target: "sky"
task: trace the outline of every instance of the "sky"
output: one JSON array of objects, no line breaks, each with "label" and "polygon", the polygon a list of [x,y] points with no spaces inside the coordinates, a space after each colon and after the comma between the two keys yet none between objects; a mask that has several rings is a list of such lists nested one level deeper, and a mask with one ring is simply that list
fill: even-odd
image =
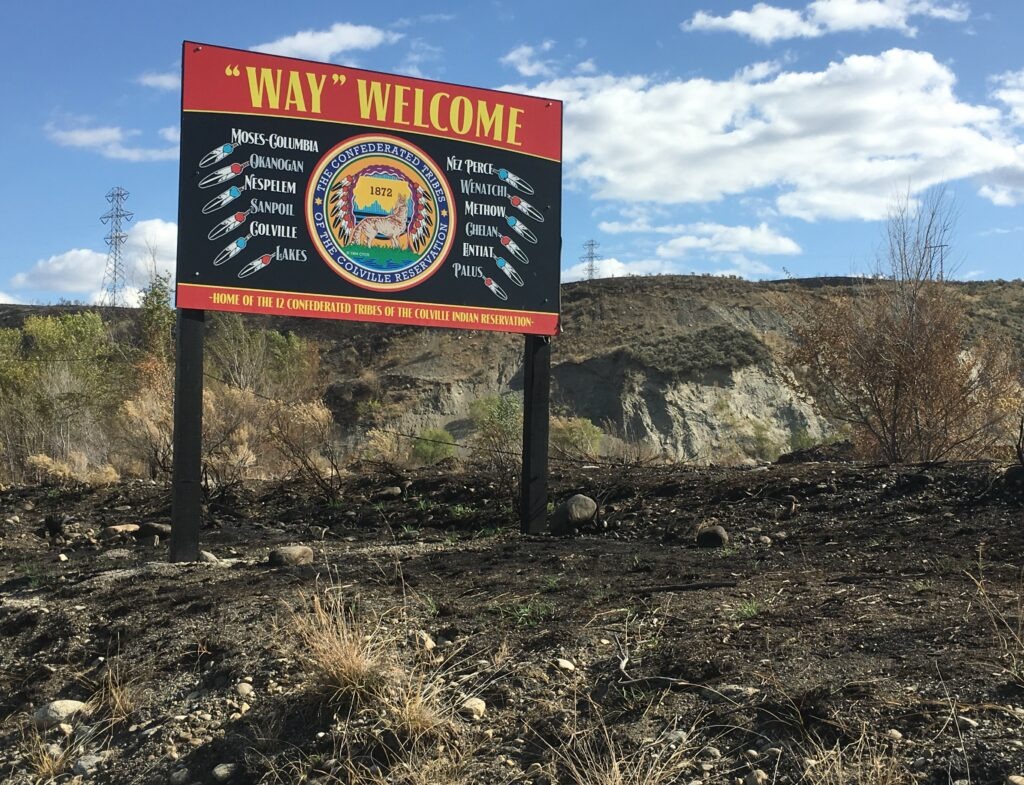
[{"label": "sky", "polygon": [[965,279],[1021,279],[1024,209],[1024,3],[1019,0],[686,0],[635,3],[549,0],[363,3],[249,2],[236,4],[11,0],[2,4],[5,33],[0,55],[0,172],[0,302],[95,301],[101,294],[106,256],[105,195],[114,185],[127,189],[132,213],[125,250],[129,284],[136,291],[156,272],[173,271],[176,233],[181,42],[189,40],[484,87],[520,91],[565,100],[562,281],[584,277],[583,242],[598,241],[598,276],[697,273],[764,279],[871,272],[893,200],[943,185],[959,220],[948,262]]}]

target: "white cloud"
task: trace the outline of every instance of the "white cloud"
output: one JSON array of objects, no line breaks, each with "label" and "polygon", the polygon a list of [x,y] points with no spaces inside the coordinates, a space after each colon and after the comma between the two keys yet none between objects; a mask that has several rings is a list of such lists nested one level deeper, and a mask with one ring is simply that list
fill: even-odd
[{"label": "white cloud", "polygon": [[409,17],[401,18],[394,22],[391,26],[395,28],[406,28],[416,25],[427,24],[444,23],[452,21],[458,17],[454,14],[446,13],[433,13],[429,14],[424,14],[417,17]]},{"label": "white cloud", "polygon": [[[50,140],[62,146],[91,150],[111,159],[135,162],[172,160],[178,157],[178,146],[154,148],[133,146],[128,142],[142,133],[136,130],[127,130],[117,126],[108,126],[78,127],[65,129],[59,128],[52,122],[43,127]],[[163,129],[160,135],[166,140],[166,136]]]},{"label": "white cloud", "polygon": [[[101,294],[107,256],[106,252],[77,248],[37,261],[30,270],[13,275],[10,282],[13,288],[65,294],[88,294],[90,302],[97,302]],[[141,286],[148,282],[153,273],[173,274],[175,266],[177,234],[176,224],[158,219],[147,219],[130,225],[123,252],[130,305]]]},{"label": "white cloud", "polygon": [[19,304],[20,300],[11,296],[0,290],[0,303],[9,304]]},{"label": "white cloud", "polygon": [[1009,185],[984,185],[979,190],[979,195],[987,199],[997,206],[1008,207],[1014,207],[1020,204],[1024,203],[1024,187],[1016,187]]},{"label": "white cloud", "polygon": [[551,76],[555,73],[554,63],[550,60],[545,60],[540,57],[541,53],[550,51],[554,45],[554,41],[548,40],[538,46],[522,45],[515,48],[499,59],[501,63],[512,67],[521,75],[526,77]]},{"label": "white cloud", "polygon": [[[642,260],[623,262],[616,258],[604,258],[595,261],[595,278],[608,278],[662,274],[671,274],[679,271],[672,263],[665,260]],[[587,279],[588,275],[588,262],[581,262],[563,271],[561,277],[563,282]]]},{"label": "white cloud", "polygon": [[78,293],[91,291],[101,287],[106,259],[106,254],[86,249],[74,249],[37,261],[30,271],[16,274],[11,278],[11,285],[16,288],[25,288],[70,293]]},{"label": "white cloud", "polygon": [[1007,105],[1014,123],[1018,125],[1024,125],[1024,70],[1013,72],[1006,72],[991,78],[996,87],[992,94],[994,98]]},{"label": "white cloud", "polygon": [[751,11],[734,11],[725,17],[716,17],[702,10],[697,12],[692,19],[682,24],[683,30],[720,31],[730,31],[746,35],[756,41],[767,44],[776,40],[800,37],[815,37],[822,34],[820,29],[806,20],[800,12],[789,9],[779,8],[758,2]]},{"label": "white cloud", "polygon": [[[737,254],[719,262],[709,269],[706,265],[696,265],[691,262],[683,262],[665,259],[640,259],[632,261],[623,261],[615,257],[597,260],[595,264],[595,278],[611,278],[633,276],[672,275],[695,275],[736,276],[748,278],[761,278],[771,275],[778,275],[777,271],[760,262],[747,259],[743,255]],[[568,282],[587,279],[588,275],[588,262],[580,262],[562,271],[562,282]]]},{"label": "white cloud", "polygon": [[441,62],[442,49],[428,43],[422,39],[415,39],[410,42],[409,49],[405,57],[398,66],[398,71],[402,73],[417,77],[425,77],[424,68]]},{"label": "white cloud", "polygon": [[180,126],[170,126],[159,129],[158,133],[162,139],[168,142],[176,144],[180,142]]},{"label": "white cloud", "polygon": [[684,233],[658,246],[657,255],[664,258],[674,258],[686,255],[689,251],[698,250],[714,255],[749,253],[767,255],[795,255],[801,253],[800,246],[792,239],[776,233],[763,223],[756,227],[740,226],[728,226],[712,223],[698,223],[682,227]]},{"label": "white cloud", "polygon": [[802,11],[774,6],[761,2],[754,5],[750,11],[736,10],[725,16],[715,16],[705,11],[698,11],[692,18],[681,25],[684,30],[727,31],[745,35],[760,43],[769,44],[777,40],[797,38],[812,38],[831,33],[880,29],[894,30],[910,37],[916,36],[918,30],[909,21],[915,17],[924,17],[953,22],[965,22],[971,14],[966,2],[931,0],[813,0]]},{"label": "white cloud", "polygon": [[979,232],[979,236],[1005,235],[1024,231],[1024,226],[1016,226],[1008,228],[1002,227],[997,227]]},{"label": "white cloud", "polygon": [[758,82],[769,78],[775,75],[781,71],[782,65],[779,61],[775,60],[763,61],[754,63],[743,68],[736,72],[734,79],[738,81],[749,82]]},{"label": "white cloud", "polygon": [[392,44],[402,39],[402,34],[384,30],[373,26],[344,23],[336,23],[326,30],[307,30],[253,47],[257,51],[297,58],[329,61],[342,53],[354,50],[365,50],[372,49],[384,44]]},{"label": "white cloud", "polygon": [[148,87],[161,90],[172,91],[180,90],[181,79],[179,70],[162,73],[145,73],[136,78],[136,83]]},{"label": "white cloud", "polygon": [[680,258],[692,251],[700,251],[709,256],[716,257],[746,253],[769,255],[796,255],[802,253],[800,246],[793,240],[772,230],[765,222],[755,227],[743,226],[729,226],[708,222],[674,225],[651,225],[645,217],[639,217],[627,223],[615,221],[599,223],[599,228],[606,233],[617,234],[625,233],[675,235],[672,239],[659,244],[655,252],[662,258]]},{"label": "white cloud", "polygon": [[156,219],[146,219],[133,224],[129,230],[124,250],[128,271],[129,281],[141,285],[149,281],[153,273],[174,275],[177,245],[177,223]]},{"label": "white cloud", "polygon": [[592,58],[587,58],[589,59],[580,62],[574,67],[574,71],[579,74],[589,75],[597,72],[597,68],[596,64]]},{"label": "white cloud", "polygon": [[659,81],[645,77],[580,76],[552,79],[529,88],[519,85],[508,88],[565,99],[565,158],[568,183],[601,199],[661,205],[711,202],[733,195],[752,195],[772,200],[778,213],[803,219],[883,219],[893,196],[911,184],[915,192],[943,182],[973,177],[985,198],[1006,205],[1024,185],[1024,145],[1007,129],[1005,115],[997,107],[967,103],[956,96],[954,72],[928,53],[894,49],[875,56],[850,56],[819,71],[784,72],[760,81],[699,79]]}]

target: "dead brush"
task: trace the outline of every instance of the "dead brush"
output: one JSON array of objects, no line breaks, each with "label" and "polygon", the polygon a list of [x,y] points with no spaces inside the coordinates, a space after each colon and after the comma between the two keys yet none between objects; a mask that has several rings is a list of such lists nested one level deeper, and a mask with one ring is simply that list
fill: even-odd
[{"label": "dead brush", "polygon": [[74,763],[88,751],[88,745],[95,740],[96,735],[63,737],[54,741],[48,740],[45,734],[34,725],[31,717],[25,715],[20,723],[21,742],[19,746],[26,767],[33,777],[36,785],[46,785],[59,781],[64,781]]},{"label": "dead brush", "polygon": [[75,745],[50,742],[34,727],[28,722],[22,728],[21,752],[24,758],[27,769],[35,777],[37,782],[49,783],[68,772],[75,759],[76,750]]},{"label": "dead brush", "polygon": [[915,781],[912,775],[884,744],[870,737],[866,732],[862,732],[858,739],[846,745],[838,743],[830,747],[817,740],[810,740],[803,750],[806,758],[804,775],[800,781],[809,785],[910,785]]},{"label": "dead brush", "polygon": [[603,723],[598,730],[577,737],[564,749],[554,749],[555,763],[564,770],[567,779],[558,781],[571,785],[666,785],[677,782],[689,766],[692,760],[691,751],[686,744],[680,744],[674,750],[667,746],[648,745],[632,752],[626,752],[610,735]]},{"label": "dead brush", "polygon": [[354,610],[346,604],[344,597],[329,591],[323,591],[301,599],[298,607],[289,607],[287,622],[283,631],[311,670],[318,687],[330,694],[330,701],[347,700],[357,703],[385,695],[396,671],[396,640],[385,632],[380,619],[369,621],[360,618]]},{"label": "dead brush", "polygon": [[987,617],[1002,661],[1000,665],[1008,676],[1016,685],[1024,687],[1024,572],[1018,578],[1017,587],[1010,600],[1011,610],[1007,611],[1000,607],[980,567],[977,575],[966,573],[977,589],[977,600]]},{"label": "dead brush", "polygon": [[441,743],[451,740],[455,730],[455,708],[446,697],[444,672],[421,672],[407,673],[394,684],[383,698],[385,703],[386,719],[394,732],[410,746],[414,748],[427,743]]},{"label": "dead brush", "polygon": [[479,780],[471,780],[467,768],[468,756],[455,751],[448,750],[433,756],[423,753],[412,755],[407,760],[398,762],[386,772],[378,768],[370,769],[363,765],[350,761],[345,763],[343,779],[337,780],[348,785],[468,785]]},{"label": "dead brush", "polygon": [[140,673],[130,674],[118,656],[107,660],[104,667],[98,676],[82,680],[92,692],[87,702],[91,715],[106,717],[111,726],[121,724],[130,718],[140,707],[144,693],[144,679]]}]

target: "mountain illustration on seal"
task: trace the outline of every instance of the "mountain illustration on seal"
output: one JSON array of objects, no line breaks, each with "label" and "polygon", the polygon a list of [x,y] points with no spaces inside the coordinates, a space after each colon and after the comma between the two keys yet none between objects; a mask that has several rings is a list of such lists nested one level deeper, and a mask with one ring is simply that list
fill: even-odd
[{"label": "mountain illustration on seal", "polygon": [[356,214],[363,215],[388,215],[389,211],[382,206],[379,201],[375,200],[368,206],[361,206],[358,202],[354,202],[354,210]]}]

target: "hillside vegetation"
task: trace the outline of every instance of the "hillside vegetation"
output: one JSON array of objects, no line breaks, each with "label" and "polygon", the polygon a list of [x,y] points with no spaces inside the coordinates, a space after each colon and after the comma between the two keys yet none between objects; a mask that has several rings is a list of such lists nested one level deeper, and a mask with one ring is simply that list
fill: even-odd
[{"label": "hillside vegetation", "polygon": [[[816,279],[761,282],[705,277],[656,276],[582,282],[563,286],[563,333],[552,341],[553,413],[603,431],[603,440],[590,451],[641,449],[646,455],[708,463],[729,463],[772,458],[785,451],[842,436],[835,423],[825,418],[790,360],[793,319],[816,298],[850,295],[875,283],[853,279]],[[409,438],[431,433],[433,441],[471,444],[478,429],[473,404],[520,390],[522,337],[495,333],[436,330],[318,320],[210,315],[207,348],[207,413],[211,476],[224,479],[265,476],[304,467],[311,472],[355,455],[410,459],[416,443]],[[171,312],[151,302],[148,309],[83,309],[72,306],[0,306],[0,385],[3,428],[0,443],[3,476],[11,479],[50,474],[159,476],[169,467]],[[1019,352],[1024,345],[1024,282],[950,283],[966,306],[973,335],[1007,335]],[[293,439],[314,441],[309,455],[298,455],[286,444]],[[432,461],[436,454],[420,446],[419,458]],[[299,425],[284,424],[301,413]],[[442,444],[436,456],[451,454]]]}]

